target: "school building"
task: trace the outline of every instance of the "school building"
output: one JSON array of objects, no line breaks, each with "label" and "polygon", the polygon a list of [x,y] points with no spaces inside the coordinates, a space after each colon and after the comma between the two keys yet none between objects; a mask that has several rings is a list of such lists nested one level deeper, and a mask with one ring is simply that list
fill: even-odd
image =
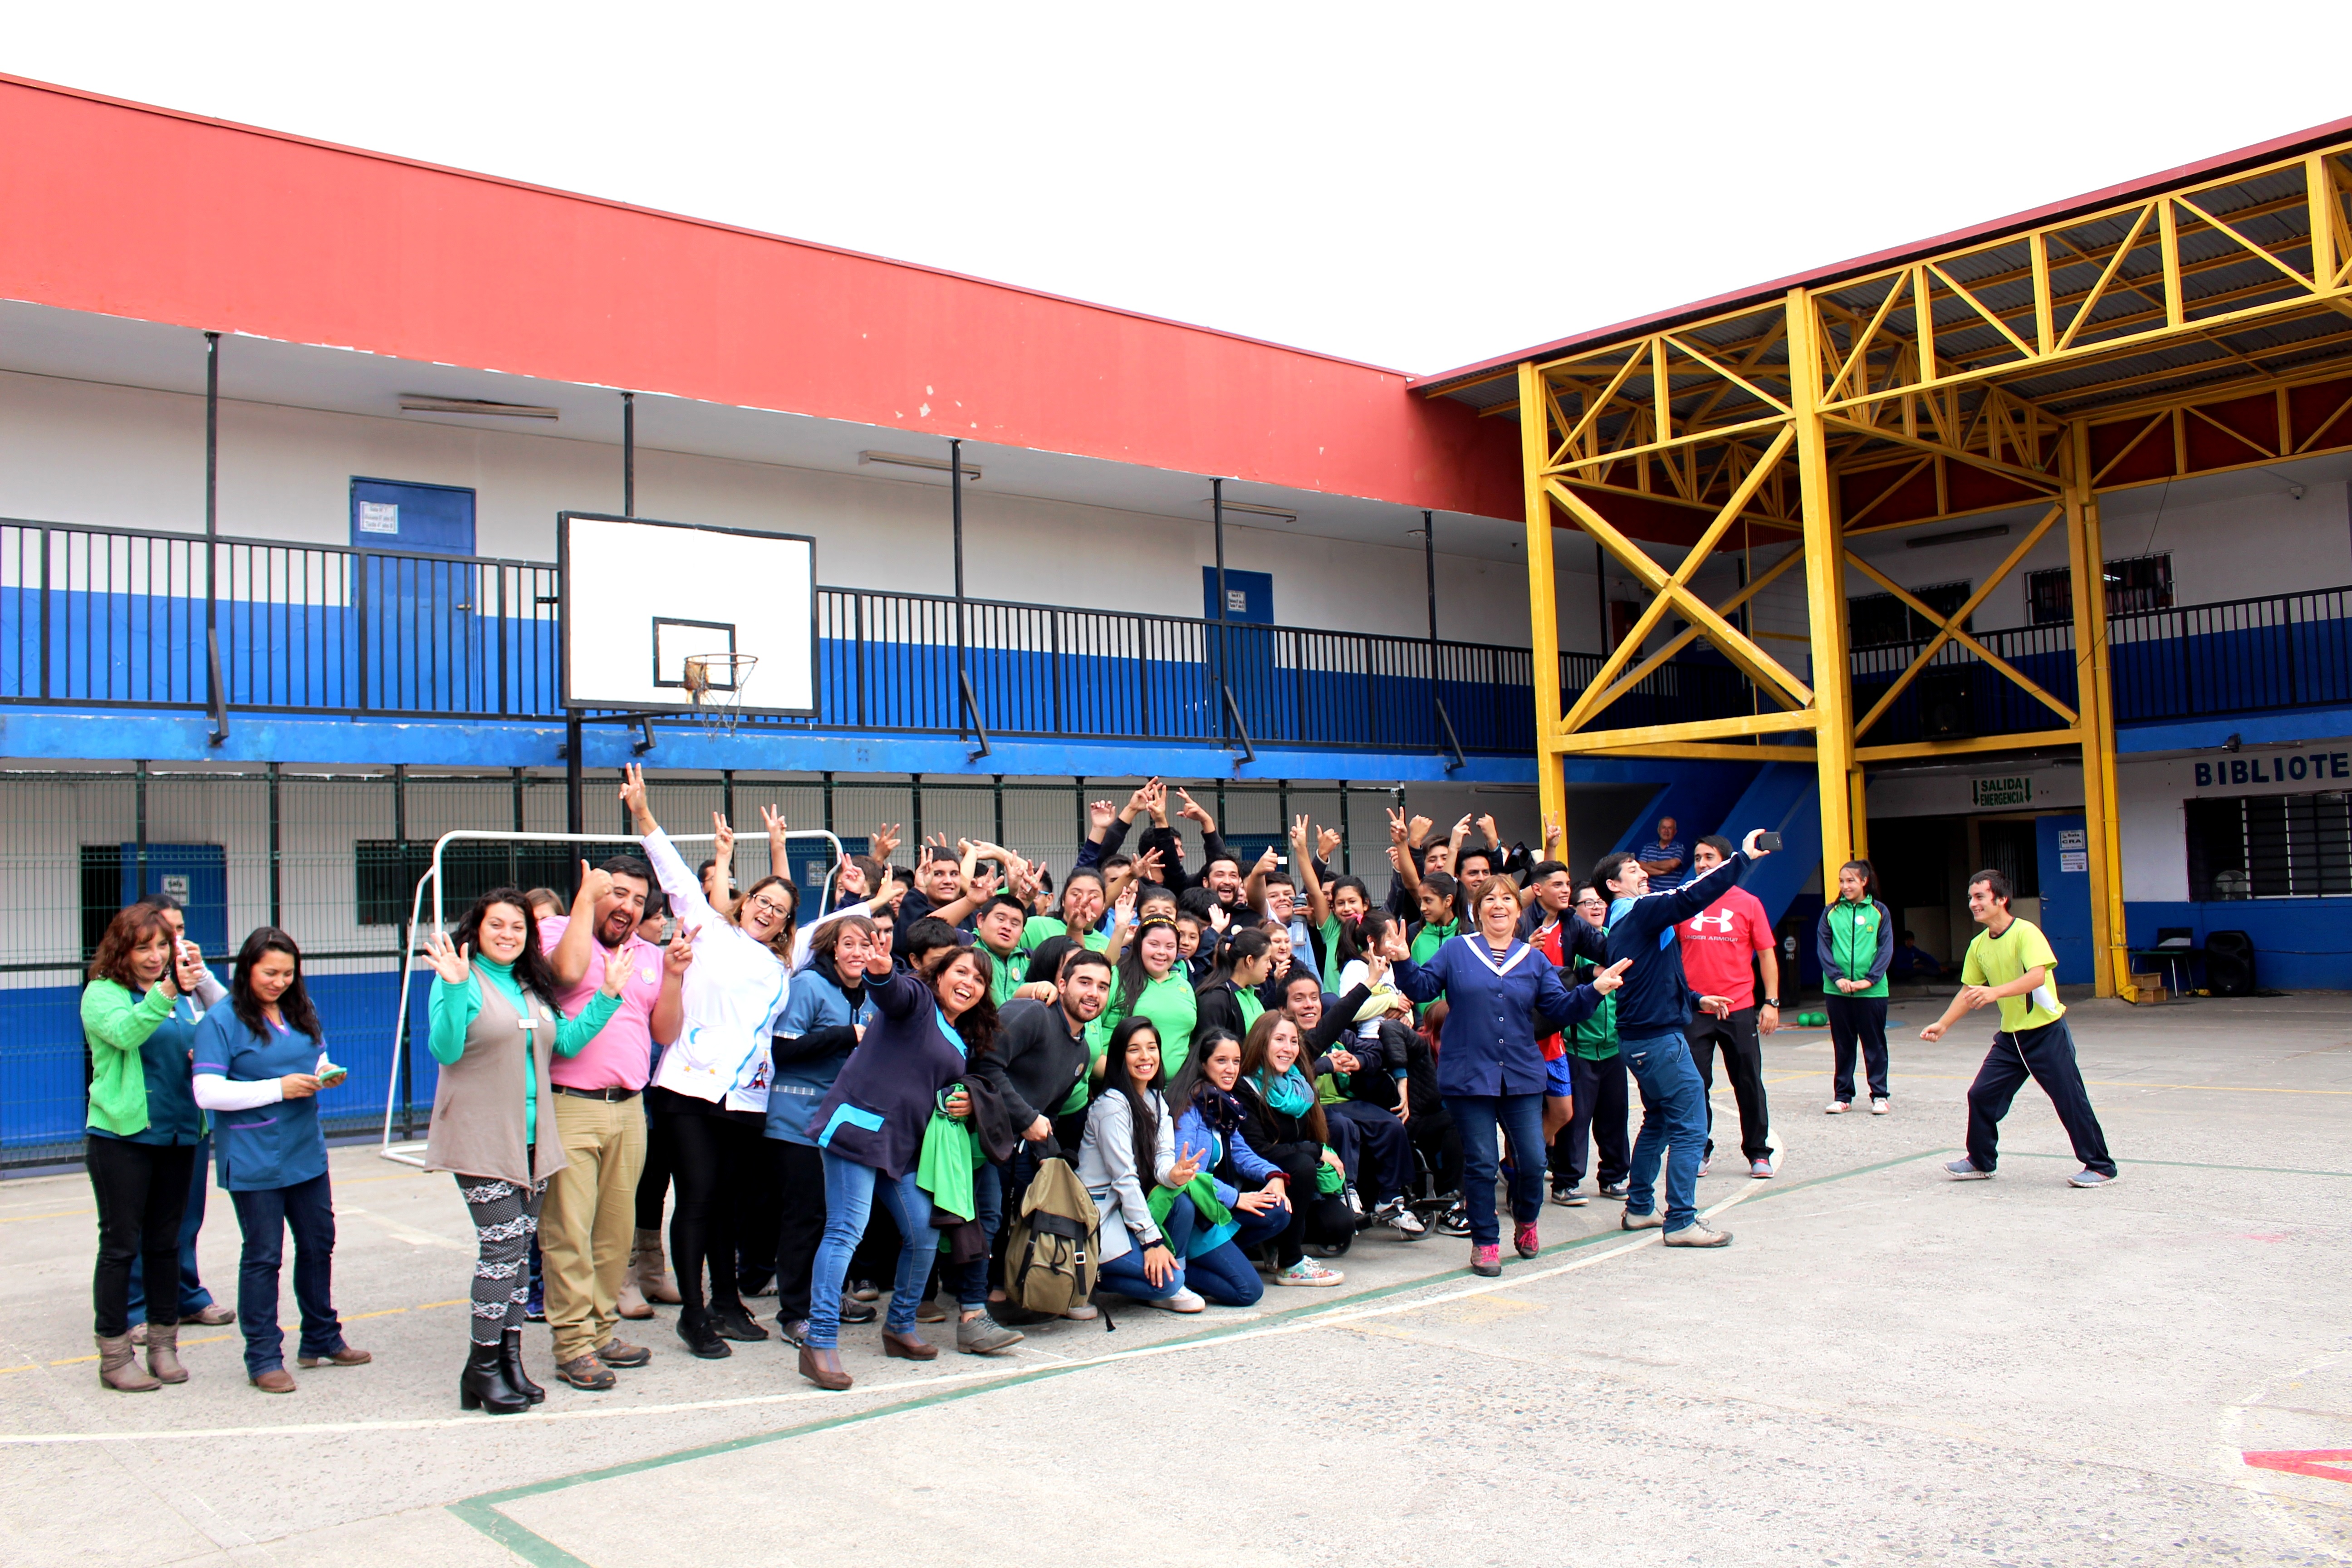
[{"label": "school building", "polygon": [[[1560,813],[1579,865],[1675,816],[1684,836],[1772,826],[1790,842],[1758,889],[1790,930],[1819,908],[1823,862],[1871,852],[1899,919],[1944,958],[1966,942],[1965,873],[1993,863],[2015,876],[2075,982],[2235,981],[2241,938],[2261,986],[2352,985],[2352,121],[2051,207],[1424,377],[964,276],[16,79],[0,81],[0,1162],[68,1156],[81,1121],[79,972],[107,915],[142,890],[177,891],[215,962],[263,921],[299,937],[350,1083],[332,1095],[345,1124],[423,1116],[430,1058],[394,1049],[401,960],[422,872],[447,831],[619,832],[614,770],[641,761],[674,830],[770,805],[852,843],[877,823],[996,840],[1066,869],[1090,801],[1156,774],[1186,784],[1246,849],[1301,812],[1340,830],[1344,868],[1384,885],[1387,811],[1495,816],[1507,846]],[[565,513],[807,542],[764,611],[682,607],[707,534],[647,530],[642,595],[563,560]],[[496,838],[448,847],[442,891],[570,880],[571,847]],[[740,689],[688,700],[658,638],[674,653],[757,653]],[[574,647],[648,664],[666,704],[613,704]],[[709,602],[759,601],[734,573]]]}]

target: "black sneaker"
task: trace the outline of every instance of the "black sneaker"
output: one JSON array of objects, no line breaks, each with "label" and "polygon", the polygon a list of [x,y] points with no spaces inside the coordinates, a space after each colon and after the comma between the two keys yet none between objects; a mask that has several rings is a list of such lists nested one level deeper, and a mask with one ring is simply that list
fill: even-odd
[{"label": "black sneaker", "polygon": [[768,1331],[751,1318],[747,1311],[739,1307],[715,1310],[709,1314],[711,1328],[720,1338],[744,1342],[763,1342],[769,1338]]},{"label": "black sneaker", "polygon": [[838,1321],[844,1324],[866,1324],[877,1321],[880,1313],[877,1306],[845,1296],[841,1304]]},{"label": "black sneaker", "polygon": [[720,1359],[731,1356],[731,1347],[713,1331],[707,1312],[698,1314],[682,1310],[676,1324],[676,1331],[692,1354],[702,1359]]},{"label": "black sneaker", "polygon": [[1446,1211],[1437,1221],[1435,1227],[1440,1234],[1451,1237],[1465,1237],[1471,1234],[1471,1226],[1465,1205],[1457,1204]]},{"label": "black sneaker", "polygon": [[1628,1196],[1630,1186],[1630,1181],[1621,1181],[1613,1184],[1603,1184],[1598,1189],[1598,1195],[1604,1199],[1622,1202]]},{"label": "black sneaker", "polygon": [[1575,1184],[1555,1184],[1551,1190],[1551,1203],[1562,1206],[1586,1206],[1591,1200],[1579,1191]]}]

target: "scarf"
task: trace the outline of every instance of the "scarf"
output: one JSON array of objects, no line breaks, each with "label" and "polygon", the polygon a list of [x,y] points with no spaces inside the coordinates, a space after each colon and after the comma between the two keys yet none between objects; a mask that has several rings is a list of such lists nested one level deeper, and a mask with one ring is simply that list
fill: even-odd
[{"label": "scarf", "polygon": [[1222,1245],[1238,1232],[1238,1223],[1216,1195],[1214,1182],[1205,1170],[1181,1189],[1154,1184],[1146,1201],[1155,1225],[1164,1228],[1178,1195],[1189,1196],[1194,1205],[1197,1220],[1187,1251],[1187,1258],[1197,1257]]},{"label": "scarf", "polygon": [[1240,1103],[1232,1093],[1216,1088],[1213,1083],[1204,1081],[1195,1086],[1192,1097],[1192,1106],[1211,1131],[1228,1136],[1239,1129],[1244,1114]]},{"label": "scarf", "polygon": [[1256,1076],[1257,1085],[1267,1107],[1275,1112],[1294,1118],[1302,1117],[1316,1104],[1315,1090],[1296,1064],[1283,1075],[1270,1081],[1263,1068]]}]

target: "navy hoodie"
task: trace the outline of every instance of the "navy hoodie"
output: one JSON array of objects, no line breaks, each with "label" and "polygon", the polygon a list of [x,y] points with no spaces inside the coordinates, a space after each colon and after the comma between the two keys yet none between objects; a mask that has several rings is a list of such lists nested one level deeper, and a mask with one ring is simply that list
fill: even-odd
[{"label": "navy hoodie", "polygon": [[1682,1032],[1693,1013],[1696,997],[1685,980],[1678,945],[1673,941],[1674,928],[1682,921],[1706,909],[1738,883],[1750,861],[1743,852],[1737,852],[1713,871],[1669,891],[1650,894],[1631,901],[1620,915],[1613,912],[1607,934],[1607,962],[1633,959],[1614,998],[1619,1040],[1629,1043]]}]

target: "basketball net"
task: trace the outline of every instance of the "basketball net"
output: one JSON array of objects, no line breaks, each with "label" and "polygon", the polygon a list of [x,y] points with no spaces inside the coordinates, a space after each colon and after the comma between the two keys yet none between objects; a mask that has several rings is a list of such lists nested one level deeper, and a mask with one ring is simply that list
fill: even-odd
[{"label": "basketball net", "polygon": [[755,655],[730,652],[689,656],[684,662],[683,684],[693,706],[692,716],[705,730],[731,736],[741,721],[744,692],[760,659]]}]

